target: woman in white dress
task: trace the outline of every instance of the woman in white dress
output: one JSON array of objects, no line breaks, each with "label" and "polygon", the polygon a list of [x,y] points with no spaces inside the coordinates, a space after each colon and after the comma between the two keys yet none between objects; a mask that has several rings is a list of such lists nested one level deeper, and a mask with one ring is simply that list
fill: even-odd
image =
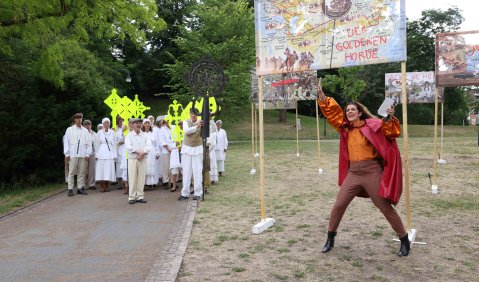
[{"label": "woman in white dress", "polygon": [[118,154],[117,158],[115,162],[116,172],[117,184],[117,188],[118,190],[122,189],[122,181],[123,171],[121,168],[121,163],[123,158],[124,158],[126,150],[125,142],[125,138],[123,122],[123,118],[122,118],[118,116],[117,119],[117,127],[116,131],[117,145],[117,150]]},{"label": "woman in white dress", "polygon": [[171,151],[170,147],[171,139],[171,131],[167,121],[166,122],[165,117],[160,121],[159,144],[160,150],[161,163],[162,171],[161,169],[162,184],[167,190],[170,179],[170,155]]},{"label": "woman in white dress", "polygon": [[179,149],[181,146],[181,141],[175,141],[180,139],[181,138],[177,138],[174,132],[174,127],[179,126],[179,125],[174,126],[174,124],[171,129],[171,140],[168,146],[168,148],[170,151],[170,171],[171,187],[170,192],[174,192],[177,190],[178,176],[180,172],[181,166],[180,158]]},{"label": "woman in white dress", "polygon": [[149,119],[143,119],[142,131],[145,132],[150,139],[152,144],[151,149],[147,156],[147,163],[146,178],[145,185],[147,186],[147,190],[153,190],[153,186],[158,184],[158,178],[157,174],[155,170],[156,165],[156,161],[159,157],[159,154],[156,149],[157,147],[157,140],[155,134],[153,134],[153,130],[151,122]]},{"label": "woman in white dress", "polygon": [[117,158],[116,141],[116,135],[114,131],[110,129],[110,120],[107,118],[102,119],[103,129],[97,132],[97,140],[96,144],[99,144],[95,156],[97,160],[96,168],[95,173],[95,180],[100,183],[101,192],[109,192],[109,182],[115,182],[116,178],[115,165],[115,158]]}]

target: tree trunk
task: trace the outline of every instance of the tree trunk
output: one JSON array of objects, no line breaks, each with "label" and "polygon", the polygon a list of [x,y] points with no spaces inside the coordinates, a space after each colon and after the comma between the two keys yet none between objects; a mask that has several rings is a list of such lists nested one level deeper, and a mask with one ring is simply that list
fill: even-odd
[{"label": "tree trunk", "polygon": [[286,123],[287,121],[286,115],[287,111],[286,109],[283,109],[279,110],[279,122]]}]

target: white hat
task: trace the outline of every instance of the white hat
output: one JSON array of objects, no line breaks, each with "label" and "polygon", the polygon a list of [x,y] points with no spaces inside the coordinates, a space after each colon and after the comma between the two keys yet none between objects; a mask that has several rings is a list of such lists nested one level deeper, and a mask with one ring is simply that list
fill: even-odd
[{"label": "white hat", "polygon": [[221,120],[217,120],[216,123],[217,124],[222,124],[222,121]]},{"label": "white hat", "polygon": [[102,119],[102,124],[106,122],[107,120],[109,124],[110,123],[111,123],[109,118],[106,117]]},{"label": "white hat", "polygon": [[151,122],[147,117],[145,120],[144,118],[142,124],[145,124],[147,122],[151,123]]},{"label": "white hat", "polygon": [[164,116],[160,115],[156,118],[156,122],[158,122],[164,119]]}]

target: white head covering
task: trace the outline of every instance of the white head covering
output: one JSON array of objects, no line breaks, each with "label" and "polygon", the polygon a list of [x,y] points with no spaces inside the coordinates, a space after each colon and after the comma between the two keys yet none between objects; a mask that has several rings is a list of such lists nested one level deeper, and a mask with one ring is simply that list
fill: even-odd
[{"label": "white head covering", "polygon": [[97,130],[103,129],[103,124],[98,124],[97,126]]},{"label": "white head covering", "polygon": [[107,120],[109,124],[110,123],[111,123],[109,118],[106,117],[102,119],[102,124],[106,122]]},{"label": "white head covering", "polygon": [[159,115],[156,119],[156,122],[158,122],[164,119],[164,116],[163,115]]},{"label": "white head covering", "polygon": [[145,120],[144,118],[142,124],[145,124],[146,122],[150,122],[151,125],[151,121],[147,118]]},{"label": "white head covering", "polygon": [[216,123],[217,124],[222,124],[222,121],[221,120],[217,120]]}]

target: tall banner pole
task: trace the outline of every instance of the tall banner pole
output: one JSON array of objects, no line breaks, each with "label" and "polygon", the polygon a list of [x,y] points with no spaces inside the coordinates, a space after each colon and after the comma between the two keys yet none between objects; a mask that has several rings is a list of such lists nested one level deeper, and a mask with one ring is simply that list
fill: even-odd
[{"label": "tall banner pole", "polygon": [[[258,140],[259,132],[259,128],[258,117],[259,107],[257,111],[255,107],[255,157],[258,157],[259,155],[258,150],[259,144]],[[260,104],[264,105],[262,103],[262,102],[257,103]]]},{"label": "tall banner pole", "polygon": [[296,145],[297,151],[296,156],[299,157],[299,130],[298,113],[298,103],[296,100],[296,120],[295,118],[296,124]]},{"label": "tall banner pole", "polygon": [[441,144],[439,162],[442,163],[446,163],[444,156],[444,119],[444,102],[442,102],[441,105]]},{"label": "tall banner pole", "polygon": [[437,138],[438,118],[438,90],[436,87],[435,92],[435,110],[434,129],[434,158],[433,156],[434,163],[433,184],[432,188],[433,192],[437,190],[437,182],[436,184],[437,176],[437,155],[438,151],[437,146]]},{"label": "tall banner pole", "polygon": [[263,89],[262,76],[258,76],[258,99],[259,105],[258,109],[259,113],[259,146],[260,154],[259,158],[260,182],[259,180],[260,188],[260,203],[261,217],[261,221],[253,227],[253,233],[258,234],[262,232],[273,225],[275,219],[271,218],[266,218],[265,206],[264,191],[265,174],[264,165],[264,130],[263,107]]},{"label": "tall banner pole", "polygon": [[252,168],[250,172],[251,176],[252,175],[256,173],[255,164],[255,121],[254,117],[255,115],[255,111],[254,102],[252,102],[251,105],[251,125],[252,123],[251,130],[251,136],[252,154]]},{"label": "tall banner pole", "polygon": [[321,160],[320,145],[320,138],[319,119],[319,108],[318,103],[319,102],[315,101],[316,114],[317,128],[317,144],[318,162],[318,170],[319,174],[322,174],[323,172]]},{"label": "tall banner pole", "polygon": [[402,85],[402,104],[403,126],[403,142],[404,150],[403,154],[404,172],[404,179],[405,183],[404,184],[406,199],[406,229],[411,229],[411,221],[410,202],[409,179],[409,162],[408,139],[408,133],[407,110],[407,104],[406,81],[406,63],[401,61]]},{"label": "tall banner pole", "polygon": [[264,182],[265,178],[264,163],[264,124],[263,111],[263,107],[262,103],[263,99],[262,76],[259,76],[258,81],[259,79],[259,110],[258,108],[259,114],[259,139],[260,161],[260,167],[259,165],[260,173],[260,200],[261,216],[261,220],[264,221],[266,217],[265,211],[264,192]]}]

